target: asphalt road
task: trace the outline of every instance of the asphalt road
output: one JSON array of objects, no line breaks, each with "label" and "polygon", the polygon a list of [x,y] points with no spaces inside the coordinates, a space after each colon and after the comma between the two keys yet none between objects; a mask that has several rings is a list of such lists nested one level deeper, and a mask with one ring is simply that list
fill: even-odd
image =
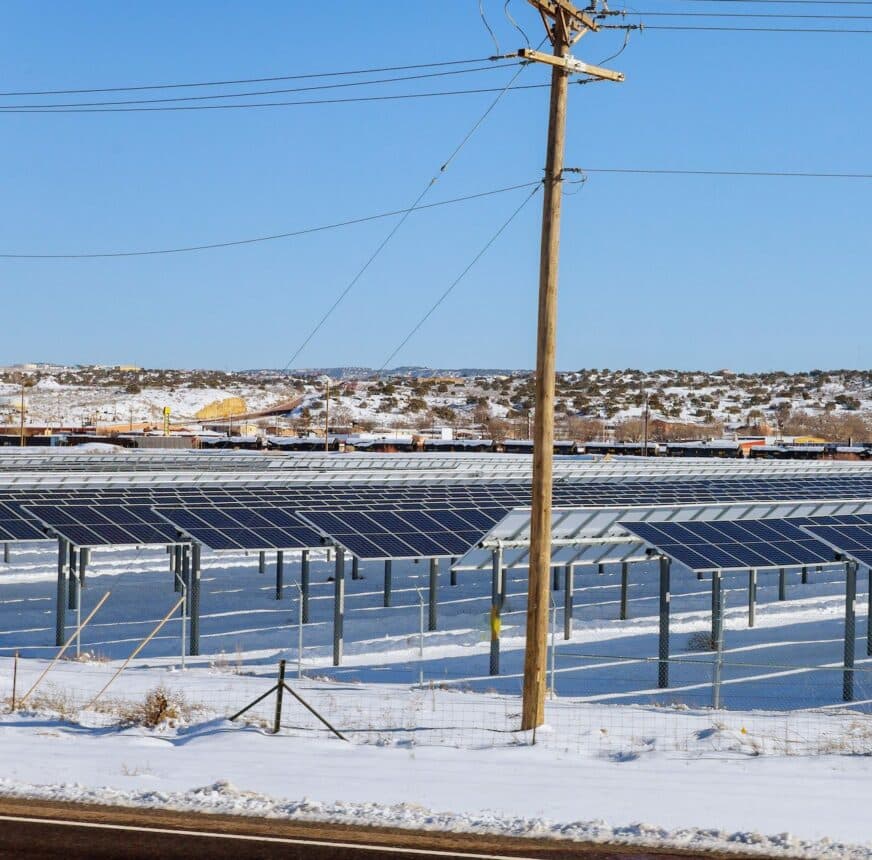
[{"label": "asphalt road", "polygon": [[106,858],[142,858],[166,860],[238,860],[282,858],[304,858],[310,860],[344,860],[461,858],[497,860],[501,858],[582,858],[596,860],[683,860],[692,855],[526,839],[510,839],[466,834],[426,833],[403,830],[303,823],[241,817],[194,814],[18,800],[0,799],[0,858],[64,858],[68,860],[102,860]]}]

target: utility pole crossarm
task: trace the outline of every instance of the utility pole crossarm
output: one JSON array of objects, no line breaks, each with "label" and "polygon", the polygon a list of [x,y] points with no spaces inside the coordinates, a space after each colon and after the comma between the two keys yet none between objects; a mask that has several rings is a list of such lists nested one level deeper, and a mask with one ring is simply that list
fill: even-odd
[{"label": "utility pole crossarm", "polygon": [[539,10],[541,14],[550,18],[556,18],[561,11],[566,17],[567,24],[575,29],[588,29],[596,32],[600,27],[595,20],[567,0],[527,0],[531,5]]},{"label": "utility pole crossarm", "polygon": [[532,49],[525,48],[519,50],[517,55],[526,60],[544,63],[573,72],[586,74],[592,77],[619,82],[623,82],[625,78],[623,73],[588,64],[571,56],[559,57]]}]

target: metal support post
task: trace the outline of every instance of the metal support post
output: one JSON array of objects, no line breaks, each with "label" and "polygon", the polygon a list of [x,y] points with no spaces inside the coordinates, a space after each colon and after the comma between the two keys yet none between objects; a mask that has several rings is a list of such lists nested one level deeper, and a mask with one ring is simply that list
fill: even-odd
[{"label": "metal support post", "polygon": [[85,585],[86,570],[90,561],[90,548],[81,548],[79,555],[79,579],[80,589],[84,589]]},{"label": "metal support post", "polygon": [[571,564],[564,565],[564,631],[563,638],[567,640],[571,639],[572,633],[573,605],[574,598],[573,591],[573,568]]},{"label": "metal support post", "polygon": [[68,609],[75,610],[78,605],[78,588],[77,567],[76,563],[77,559],[77,550],[72,544],[68,544],[69,555],[68,576]]},{"label": "metal support post", "polygon": [[10,549],[8,543],[4,543],[3,548],[3,562],[7,564],[10,563]]},{"label": "metal support post", "polygon": [[872,567],[867,569],[868,578],[867,599],[867,656],[872,656]]},{"label": "metal support post", "polygon": [[302,552],[301,563],[300,585],[301,597],[301,623],[309,623],[309,602],[310,580],[310,567],[309,550],[304,549]]},{"label": "metal support post", "polygon": [[748,627],[754,627],[755,621],[757,594],[757,571],[753,569],[749,571],[748,598]]},{"label": "metal support post", "polygon": [[341,666],[343,643],[345,584],[344,555],[344,548],[336,547],[335,551],[334,594],[333,646],[333,666]]},{"label": "metal support post", "polygon": [[855,562],[849,561],[846,565],[846,598],[845,621],[844,648],[843,695],[844,702],[853,701],[854,695],[854,673],[856,621],[855,617],[856,609],[856,584],[857,566]]},{"label": "metal support post", "polygon": [[714,648],[716,655],[713,676],[712,703],[713,709],[720,709],[721,705],[721,692],[723,661],[724,629],[722,621],[723,615],[723,593],[721,583],[721,572],[717,571],[712,579],[717,579],[718,583],[717,591],[718,599],[718,615],[721,620],[717,628],[717,637],[714,642]]},{"label": "metal support post", "polygon": [[621,583],[620,606],[620,620],[627,620],[628,616],[628,593],[629,571],[629,562],[621,562]]},{"label": "metal support post", "polygon": [[605,572],[605,564],[601,563],[597,565],[597,573],[602,576]]},{"label": "metal support post", "polygon": [[258,554],[258,574],[264,574],[266,570],[266,552],[261,550]]},{"label": "metal support post", "polygon": [[57,586],[56,621],[56,646],[63,646],[65,638],[65,617],[67,598],[66,591],[67,587],[66,574],[68,559],[68,549],[65,539],[58,538]]},{"label": "metal support post", "polygon": [[509,571],[508,567],[502,566],[499,572],[499,590],[501,606],[505,605],[507,598],[507,592]]},{"label": "metal support post", "polygon": [[490,675],[498,675],[500,670],[500,643],[501,621],[501,610],[502,606],[500,580],[502,568],[502,548],[497,548],[492,551],[492,600],[490,616],[490,662],[489,669]]},{"label": "metal support post", "polygon": [[284,554],[282,550],[276,552],[276,592],[275,599],[280,601],[283,597],[284,558]]},{"label": "metal support post", "polygon": [[712,572],[711,605],[711,650],[716,650],[716,644],[722,635],[723,620],[722,603],[722,576],[721,571],[717,570]]},{"label": "metal support post", "polygon": [[808,567],[804,565],[801,569],[801,583],[805,585],[809,583],[808,574]]},{"label": "metal support post", "polygon": [[785,601],[787,597],[786,572],[786,568],[779,568],[779,582],[778,601]]},{"label": "metal support post", "polygon": [[457,586],[457,571],[453,569],[454,564],[458,561],[457,557],[453,557],[450,561],[451,568],[450,571],[450,586]]},{"label": "metal support post", "polygon": [[429,571],[429,601],[428,630],[433,631],[437,630],[438,592],[438,580],[439,560],[431,557]]},{"label": "metal support post", "polygon": [[167,546],[167,551],[169,558],[169,569],[173,576],[174,592],[177,593],[181,593],[182,589],[182,583],[179,575],[180,571],[177,565],[177,557],[176,546]]},{"label": "metal support post", "polygon": [[552,591],[559,591],[561,584],[561,574],[559,566],[552,566]]},{"label": "metal support post", "polygon": [[670,562],[669,558],[661,557],[659,564],[660,581],[659,612],[658,687],[663,688],[669,687],[669,641],[670,591]]},{"label": "metal support post", "polygon": [[193,616],[192,607],[191,568],[191,557],[189,545],[182,546],[181,562],[182,578],[187,596],[187,610],[189,615]]},{"label": "metal support post", "polygon": [[352,580],[360,580],[359,569],[359,558],[355,555],[352,559]]},{"label": "metal support post", "polygon": [[388,559],[384,563],[384,586],[383,603],[384,607],[391,607],[392,587],[392,561]]},{"label": "metal support post", "polygon": [[201,548],[199,543],[193,543],[190,548],[190,553],[184,553],[188,570],[186,576],[187,588],[190,607],[190,641],[189,652],[191,656],[198,656],[200,652],[200,602],[201,580]]}]

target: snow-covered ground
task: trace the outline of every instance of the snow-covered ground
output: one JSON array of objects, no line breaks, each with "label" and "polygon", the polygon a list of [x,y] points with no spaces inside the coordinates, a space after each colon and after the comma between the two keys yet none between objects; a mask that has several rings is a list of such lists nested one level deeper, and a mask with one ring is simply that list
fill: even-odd
[{"label": "snow-covered ground", "polygon": [[[657,579],[643,565],[632,572],[629,621],[618,621],[618,571],[577,574],[573,637],[562,639],[562,595],[557,594],[556,696],[547,704],[547,725],[533,738],[518,731],[525,572],[512,571],[503,627],[502,676],[488,676],[489,577],[461,572],[457,587],[441,572],[439,631],[424,634],[424,660],[419,660],[419,587],[426,598],[427,565],[394,563],[394,607],[382,608],[381,565],[361,564],[364,580],[348,580],[344,666],[331,667],[332,568],[323,557],[313,561],[312,623],[304,627],[303,680],[297,680],[298,608],[292,581],[277,603],[271,573],[259,575],[256,557],[204,555],[201,657],[179,660],[180,624],[174,617],[94,706],[89,703],[176,600],[164,551],[95,551],[84,594],[83,617],[107,590],[112,593],[83,636],[84,660],[61,661],[20,711],[0,717],[0,792],[11,794],[420,827],[449,828],[689,847],[715,847],[808,857],[872,857],[872,833],[863,810],[872,798],[872,660],[865,658],[865,617],[858,621],[857,701],[848,709],[840,701],[844,599],[839,571],[814,572],[807,586],[791,571],[788,602],[778,603],[775,579],[761,580],[756,628],[746,626],[744,577],[728,578],[724,709],[711,711],[711,654],[688,647],[709,626],[709,584],[677,570],[673,577],[672,687],[664,692],[656,688]],[[17,686],[19,700],[53,655],[55,557],[50,544],[13,548],[11,564],[0,568],[0,699],[11,694],[14,651],[20,651]],[[227,717],[270,687],[280,658],[288,659],[288,682],[351,741],[336,740],[290,697],[285,698],[281,735],[269,734],[275,699],[269,699],[234,724]],[[178,698],[176,719],[153,730],[134,724],[136,707],[159,685]]]}]

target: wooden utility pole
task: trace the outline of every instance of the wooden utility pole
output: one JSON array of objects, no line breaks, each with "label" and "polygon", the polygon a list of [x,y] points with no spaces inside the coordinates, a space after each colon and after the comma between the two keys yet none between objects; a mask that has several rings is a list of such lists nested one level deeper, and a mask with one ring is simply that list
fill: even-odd
[{"label": "wooden utility pole", "polygon": [[566,0],[528,0],[540,13],[553,47],[552,55],[526,48],[518,52],[523,59],[552,65],[550,107],[545,172],[540,264],[535,394],[533,471],[526,641],[523,688],[522,730],[531,730],[544,723],[544,706],[547,684],[547,648],[551,553],[551,524],[557,305],[560,223],[569,73],[578,72],[592,77],[620,81],[624,75],[578,61],[569,56],[571,46],[587,32],[599,29],[590,9],[582,11]]}]

